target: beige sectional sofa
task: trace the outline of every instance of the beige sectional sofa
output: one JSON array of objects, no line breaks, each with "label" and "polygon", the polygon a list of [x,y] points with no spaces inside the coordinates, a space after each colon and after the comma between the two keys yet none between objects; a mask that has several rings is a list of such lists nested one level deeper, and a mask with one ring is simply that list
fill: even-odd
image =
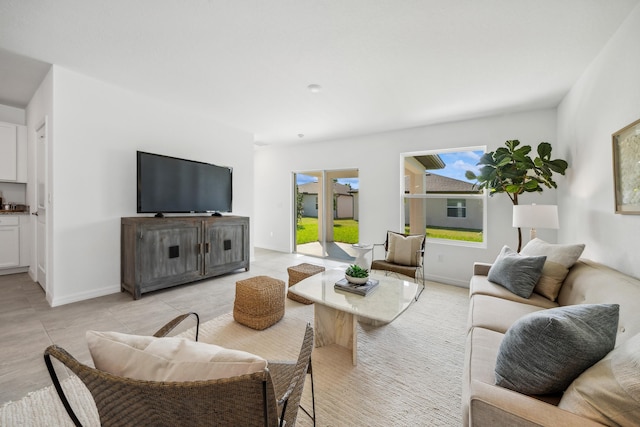
[{"label": "beige sectional sofa", "polygon": [[[569,270],[555,302],[534,292],[529,298],[519,297],[503,287],[487,279],[491,264],[476,263],[470,283],[470,305],[462,390],[463,426],[576,426],[585,427],[593,425],[637,425],[640,407],[640,384],[638,380],[638,369],[640,346],[640,281],[603,265],[580,258]],[[619,304],[619,317],[615,348],[600,362],[582,373],[567,390],[572,389],[570,397],[569,392],[540,396],[530,396],[496,385],[495,367],[501,342],[512,325],[527,314],[556,307],[580,304],[599,304],[603,303]],[[628,364],[630,358],[636,357],[630,377],[618,378],[620,372],[612,373],[611,365],[619,366],[622,350]],[[587,398],[597,401],[595,405],[570,403],[579,387],[588,388],[593,395]],[[599,392],[613,394],[609,389],[618,387],[622,383],[624,390],[616,390],[622,397],[612,404],[599,397]],[[630,413],[620,415],[620,404],[624,407]]]}]

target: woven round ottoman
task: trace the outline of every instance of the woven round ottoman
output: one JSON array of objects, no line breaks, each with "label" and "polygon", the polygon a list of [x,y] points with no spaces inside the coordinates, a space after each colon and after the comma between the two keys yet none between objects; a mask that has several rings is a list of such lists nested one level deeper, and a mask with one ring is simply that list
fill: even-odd
[{"label": "woven round ottoman", "polygon": [[285,306],[284,294],[285,290],[285,285],[284,281],[272,278],[268,276],[257,276],[252,278],[247,279],[236,282],[236,290],[233,314],[234,320],[244,325],[257,330],[262,330],[267,328],[278,322],[284,316]]},{"label": "woven round ottoman", "polygon": [[[324,267],[306,263],[303,263],[296,266],[288,267],[287,269],[289,277],[288,288],[294,285],[300,281],[306,278],[321,272],[326,271]],[[292,300],[305,304],[311,304],[314,302],[305,298],[292,293],[292,292],[287,291],[287,297]]]}]

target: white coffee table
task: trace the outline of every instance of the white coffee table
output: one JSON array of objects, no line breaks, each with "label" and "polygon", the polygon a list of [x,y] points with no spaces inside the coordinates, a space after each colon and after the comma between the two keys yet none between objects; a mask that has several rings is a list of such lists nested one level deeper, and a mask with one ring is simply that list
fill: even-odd
[{"label": "white coffee table", "polygon": [[416,283],[377,273],[373,273],[371,277],[380,281],[378,287],[367,296],[363,296],[334,289],[334,284],[344,276],[344,270],[338,269],[332,269],[306,278],[289,288],[291,292],[314,302],[314,314],[315,346],[320,347],[331,344],[337,344],[351,350],[353,366],[357,364],[357,320],[374,325],[383,325],[391,322],[409,307],[414,300],[418,287]]}]

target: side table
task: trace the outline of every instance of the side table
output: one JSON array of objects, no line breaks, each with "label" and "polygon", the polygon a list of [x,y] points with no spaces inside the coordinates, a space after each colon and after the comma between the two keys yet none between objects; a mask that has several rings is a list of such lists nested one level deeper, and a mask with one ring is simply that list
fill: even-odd
[{"label": "side table", "polygon": [[352,244],[352,247],[357,254],[355,259],[354,264],[362,268],[369,270],[370,268],[370,263],[365,256],[373,249],[373,245],[359,244]]}]

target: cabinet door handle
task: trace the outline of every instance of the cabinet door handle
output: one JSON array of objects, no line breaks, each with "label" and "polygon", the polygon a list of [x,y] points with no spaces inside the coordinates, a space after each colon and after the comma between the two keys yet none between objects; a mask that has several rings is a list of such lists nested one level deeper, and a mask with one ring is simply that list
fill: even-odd
[{"label": "cabinet door handle", "polygon": [[206,242],[205,245],[205,252],[208,253],[210,252],[210,242]]}]

